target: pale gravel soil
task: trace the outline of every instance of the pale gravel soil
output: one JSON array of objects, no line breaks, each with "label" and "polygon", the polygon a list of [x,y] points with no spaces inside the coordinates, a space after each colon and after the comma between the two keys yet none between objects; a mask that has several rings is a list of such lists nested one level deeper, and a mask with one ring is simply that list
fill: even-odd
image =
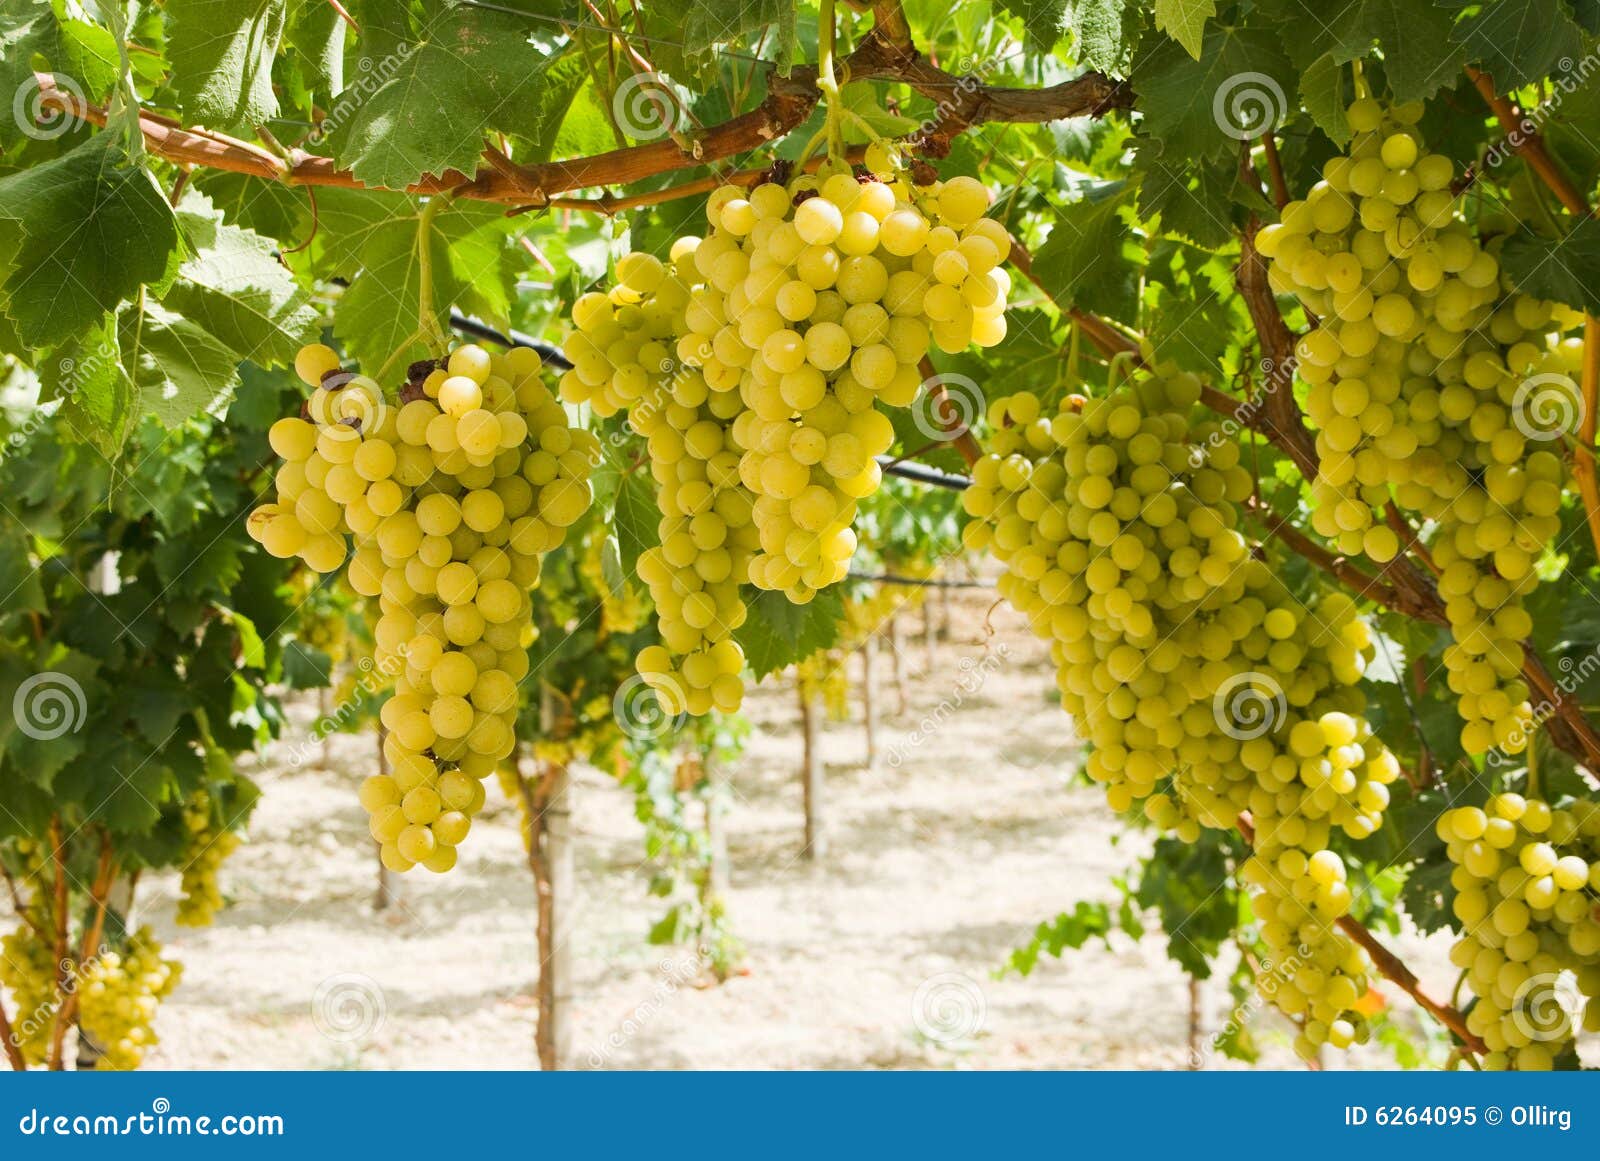
[{"label": "pale gravel soil", "polygon": [[[1028,980],[992,972],[1037,923],[1081,899],[1114,899],[1110,878],[1129,867],[1146,839],[1123,835],[1095,789],[1067,785],[1076,756],[1043,648],[1006,607],[991,615],[1005,659],[981,666],[988,602],[978,593],[957,604],[956,632],[926,676],[921,639],[907,639],[911,712],[898,715],[885,659],[883,753],[903,745],[926,717],[944,719],[892,769],[866,773],[860,724],[830,722],[824,739],[832,852],[819,866],[802,861],[798,719],[792,690],[771,680],[748,699],[756,730],[735,773],[730,824],[733,924],[749,950],[747,972],[718,987],[694,987],[686,979],[689,950],[648,946],[643,936],[662,908],[646,895],[641,840],[630,797],[598,770],[581,769],[573,792],[579,893],[574,935],[573,1066],[627,1068],[1180,1068],[1187,1058],[1188,985],[1155,933],[1135,942],[1123,936],[1041,964]],[[185,964],[184,982],[157,1019],[162,1042],[146,1061],[150,1068],[533,1068],[534,898],[512,809],[491,783],[491,804],[448,877],[406,876],[400,909],[374,914],[375,863],[354,789],[374,759],[371,735],[335,737],[330,770],[287,765],[300,734],[271,747],[251,769],[265,789],[248,841],[222,870],[229,906],[210,930],[172,927],[172,875],[149,880],[140,911]],[[382,993],[382,1023],[353,1043],[322,1035],[311,1013],[319,985],[351,975],[369,978]],[[1447,942],[1400,936],[1391,941],[1438,995],[1448,994]],[[977,1032],[947,1043],[920,1033],[914,1010],[919,987],[932,978],[921,1008]],[[1295,1067],[1283,1021],[1267,1014],[1256,1021],[1270,1067]],[[1201,991],[1205,1030],[1215,1032],[1230,1015],[1226,988],[1212,981]],[[1393,1067],[1392,1059],[1374,1046],[1330,1066]],[[987,674],[976,692],[958,694],[958,682]],[[296,731],[308,727],[312,706],[295,711]]]}]

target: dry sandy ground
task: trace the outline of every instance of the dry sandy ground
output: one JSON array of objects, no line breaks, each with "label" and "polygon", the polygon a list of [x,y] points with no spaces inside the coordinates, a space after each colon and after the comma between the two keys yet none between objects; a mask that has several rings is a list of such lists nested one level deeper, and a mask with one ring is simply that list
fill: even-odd
[{"label": "dry sandy ground", "polygon": [[[1082,899],[1114,899],[1110,878],[1133,864],[1143,839],[1124,837],[1095,790],[1068,785],[1076,759],[1043,650],[1007,608],[993,612],[996,635],[984,646],[987,601],[974,594],[957,604],[955,630],[926,675],[921,641],[907,645],[912,704],[900,715],[886,680],[882,751],[902,750],[900,766],[866,773],[860,725],[831,722],[824,739],[833,852],[821,864],[802,861],[798,718],[790,688],[772,681],[749,699],[756,731],[735,773],[730,826],[733,924],[749,949],[747,972],[718,987],[694,987],[691,951],[649,946],[643,937],[662,907],[646,895],[640,831],[629,796],[594,769],[579,773],[572,806],[579,841],[570,1066],[625,1068],[1177,1068],[1186,1064],[1189,1015],[1188,985],[1155,934],[1044,961],[1028,980],[992,974],[1039,921]],[[534,899],[511,808],[502,802],[476,827],[458,868],[445,878],[407,876],[400,908],[374,914],[375,863],[354,789],[373,759],[371,736],[336,737],[330,770],[288,766],[289,740],[267,751],[254,771],[266,790],[248,841],[222,871],[230,905],[213,928],[195,932],[171,926],[172,879],[152,881],[140,909],[187,966],[184,981],[157,1021],[162,1043],[146,1063],[153,1068],[533,1068]],[[1449,990],[1441,943],[1395,942],[1434,989]],[[1269,1066],[1294,1067],[1283,1022],[1270,1014],[1257,1019]],[[1212,1034],[1230,1015],[1226,988],[1214,981],[1201,990],[1203,1029]],[[1393,1067],[1392,1057],[1372,1047],[1332,1066]],[[932,716],[944,720],[917,743],[911,739]]]}]

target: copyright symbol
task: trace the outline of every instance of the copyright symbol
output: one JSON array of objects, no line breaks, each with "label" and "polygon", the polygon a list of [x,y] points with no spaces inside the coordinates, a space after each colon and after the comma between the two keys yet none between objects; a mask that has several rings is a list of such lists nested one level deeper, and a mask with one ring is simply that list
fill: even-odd
[{"label": "copyright symbol", "polygon": [[1503,1111],[1497,1106],[1490,1106],[1486,1108],[1484,1116],[1485,1122],[1490,1125],[1498,1125],[1503,1119]]}]

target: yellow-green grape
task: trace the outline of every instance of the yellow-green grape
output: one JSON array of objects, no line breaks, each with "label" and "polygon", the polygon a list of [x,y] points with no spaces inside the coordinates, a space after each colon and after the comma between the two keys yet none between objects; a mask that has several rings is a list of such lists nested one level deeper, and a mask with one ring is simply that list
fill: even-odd
[{"label": "yellow-green grape", "polygon": [[198,927],[209,925],[224,904],[218,880],[219,867],[238,846],[239,838],[234,832],[218,827],[213,817],[213,806],[209,795],[202,791],[183,807],[183,814],[188,840],[183,858],[176,920],[180,925]]},{"label": "yellow-green grape", "polygon": [[1481,806],[1462,806],[1446,812],[1435,826],[1452,864],[1453,910],[1461,934],[1450,957],[1478,1001],[1467,1011],[1467,1027],[1483,1040],[1488,1052],[1481,1063],[1490,1069],[1549,1070],[1569,1051],[1579,1032],[1600,1030],[1600,955],[1600,919],[1594,907],[1594,893],[1600,890],[1600,806],[1584,800],[1556,809],[1543,799],[1501,792]]},{"label": "yellow-green grape", "polygon": [[101,1052],[97,1067],[115,1070],[130,1070],[138,1068],[146,1051],[158,1042],[153,1025],[160,1003],[177,985],[181,975],[181,964],[161,957],[161,946],[148,927],[141,927],[125,940],[119,950],[106,950],[80,968],[78,983],[80,1028]]},{"label": "yellow-green grape", "polygon": [[319,572],[345,564],[352,589],[375,602],[373,667],[395,687],[381,713],[389,771],[366,778],[359,793],[385,865],[401,872],[418,864],[440,873],[456,864],[456,848],[485,799],[480,782],[510,753],[532,631],[530,588],[538,583],[542,556],[559,545],[593,500],[589,478],[600,449],[594,436],[571,425],[564,407],[541,379],[538,353],[522,347],[497,355],[470,343],[452,350],[401,403],[384,399],[358,377],[327,376],[329,356],[313,352],[302,360],[319,385],[309,408],[313,421],[282,420],[268,439],[286,459],[276,499],[251,513],[250,533],[275,555],[298,555]]},{"label": "yellow-green grape", "polygon": [[1575,312],[1504,291],[1498,263],[1456,215],[1450,161],[1427,151],[1416,128],[1420,105],[1387,108],[1363,99],[1349,109],[1354,134],[1348,155],[1326,162],[1323,180],[1256,238],[1277,291],[1296,294],[1320,323],[1298,345],[1298,374],[1309,384],[1307,411],[1316,429],[1320,466],[1314,486],[1313,525],[1343,551],[1387,562],[1401,551],[1401,539],[1372,512],[1391,502],[1434,523],[1433,561],[1449,573],[1441,583],[1455,643],[1444,656],[1463,722],[1461,741],[1468,753],[1523,750],[1532,723],[1527,688],[1521,678],[1522,642],[1532,625],[1523,605],[1536,583],[1534,562],[1558,530],[1564,463],[1544,442],[1560,434],[1546,427],[1549,413],[1573,418],[1578,409],[1573,378],[1581,358],[1580,343],[1560,336],[1581,321]]},{"label": "yellow-green grape", "polygon": [[57,964],[52,948],[39,934],[40,930],[49,931],[48,911],[42,904],[43,892],[35,892],[36,904],[29,908],[28,916],[33,922],[23,922],[0,940],[0,982],[12,993],[12,1034],[27,1063],[36,1067],[47,1062],[54,1014],[58,997],[56,974]]},{"label": "yellow-green grape", "polygon": [[1235,438],[1213,422],[1188,419],[1202,388],[1194,376],[1158,367],[1099,397],[1045,416],[1037,397],[1025,392],[992,403],[993,440],[962,500],[972,520],[964,534],[969,548],[992,550],[1007,567],[999,588],[1052,647],[1063,705],[1093,748],[1085,767],[1119,813],[1140,808],[1151,822],[1191,842],[1203,827],[1231,829],[1247,814],[1254,824],[1257,852],[1249,878],[1265,926],[1264,937],[1292,986],[1265,989],[1279,1008],[1303,1020],[1305,1044],[1348,1043],[1367,1034],[1354,1004],[1366,991],[1362,954],[1334,926],[1351,899],[1339,857],[1328,845],[1333,827],[1358,840],[1379,828],[1400,765],[1371,731],[1358,681],[1373,650],[1369,631],[1348,597],[1332,592],[1303,607],[1243,539],[1239,505],[1253,490]]}]

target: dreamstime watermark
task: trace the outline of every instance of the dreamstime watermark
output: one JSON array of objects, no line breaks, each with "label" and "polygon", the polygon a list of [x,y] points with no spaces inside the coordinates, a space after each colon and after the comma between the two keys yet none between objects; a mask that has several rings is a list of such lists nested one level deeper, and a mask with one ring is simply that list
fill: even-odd
[{"label": "dreamstime watermark", "polygon": [[1279,391],[1293,382],[1294,368],[1293,360],[1281,365],[1271,358],[1262,358],[1257,365],[1264,379],[1264,387],[1240,403],[1232,413],[1223,417],[1214,430],[1202,442],[1192,446],[1189,455],[1189,466],[1193,469],[1204,467],[1215,448],[1234,442],[1241,432],[1255,427],[1265,412],[1267,401]]},{"label": "dreamstime watermark", "polygon": [[1518,123],[1485,152],[1483,163],[1485,169],[1493,169],[1518,154],[1523,147],[1536,138],[1542,127],[1559,109],[1566,98],[1576,92],[1600,66],[1600,54],[1589,52],[1576,62],[1570,57],[1562,57],[1545,82],[1541,101],[1532,110],[1524,110]]},{"label": "dreamstime watermark", "polygon": [[948,92],[940,98],[931,114],[919,123],[917,132],[925,136],[937,130],[942,123],[960,110],[965,99],[978,92],[983,86],[982,76],[992,74],[1002,63],[1003,58],[969,58],[958,59],[950,71],[959,74]]},{"label": "dreamstime watermark", "polygon": [[1531,376],[1520,383],[1511,404],[1513,426],[1526,438],[1538,442],[1557,440],[1577,430],[1583,417],[1583,404],[1578,386],[1570,377],[1559,373],[1548,372]]},{"label": "dreamstime watermark", "polygon": [[1212,103],[1212,113],[1215,124],[1226,135],[1240,141],[1256,138],[1274,129],[1285,116],[1288,106],[1283,90],[1276,80],[1264,73],[1248,71],[1229,76],[1214,91]]},{"label": "dreamstime watermark", "polygon": [[1510,1015],[1514,1027],[1531,1042],[1542,1043],[1565,1040],[1582,1016],[1586,1000],[1572,971],[1536,973],[1519,987],[1512,1000]]},{"label": "dreamstime watermark", "polygon": [[1295,952],[1276,964],[1266,957],[1259,961],[1255,975],[1256,986],[1242,1002],[1231,1009],[1227,1020],[1201,1044],[1191,1046],[1188,1057],[1190,1069],[1204,1069],[1218,1054],[1225,1054],[1225,1046],[1237,1039],[1249,1021],[1285,986],[1304,968],[1311,954],[1309,946],[1300,944]]},{"label": "dreamstime watermark", "polygon": [[[670,714],[651,679],[642,674],[634,674],[622,682],[614,695],[612,707],[613,717],[624,734],[636,741],[653,742],[681,728],[688,716],[683,710]],[[658,681],[679,682],[673,675],[651,675]]]},{"label": "dreamstime watermark", "polygon": [[107,368],[119,362],[120,354],[115,344],[103,341],[89,348],[78,356],[65,356],[57,361],[54,385],[54,397],[36,404],[22,423],[7,434],[4,443],[0,445],[0,462],[9,453],[22,447],[37,431],[58,414],[60,404],[76,396],[79,391]]},{"label": "dreamstime watermark", "polygon": [[657,978],[648,997],[635,1006],[622,1021],[607,1034],[601,1044],[588,1052],[587,1061],[591,1068],[602,1069],[613,1054],[624,1047],[643,1030],[680,989],[693,984],[700,974],[702,965],[709,956],[707,949],[701,946],[692,953],[675,960],[665,959],[658,964]]},{"label": "dreamstime watermark", "polygon": [[24,135],[37,140],[51,140],[62,136],[80,122],[67,106],[69,102],[76,108],[86,104],[82,88],[72,76],[56,73],[49,74],[53,87],[47,88],[42,83],[39,74],[30,73],[13,94],[12,115],[14,123]]},{"label": "dreamstime watermark", "polygon": [[404,671],[409,648],[403,642],[396,650],[386,655],[381,663],[366,655],[355,663],[358,674],[353,690],[326,714],[320,715],[303,741],[295,744],[286,756],[290,768],[299,769],[312,754],[312,749],[334,733],[342,732],[362,716],[366,703],[393,685],[397,677]]},{"label": "dreamstime watermark", "polygon": [[1222,682],[1213,698],[1213,716],[1222,732],[1235,740],[1248,741],[1261,737],[1274,729],[1287,715],[1287,697],[1281,685],[1270,675],[1257,671],[1248,671],[1232,675]]},{"label": "dreamstime watermark", "polygon": [[970,976],[956,971],[945,971],[928,977],[916,989],[911,1002],[912,1021],[919,1034],[927,1040],[946,1046],[973,1040],[981,1030],[987,1017],[987,999],[981,985]]},{"label": "dreamstime watermark", "polygon": [[17,728],[26,736],[38,741],[50,741],[81,729],[88,715],[87,698],[80,683],[68,674],[48,670],[32,675],[18,685],[12,700],[12,715]]},{"label": "dreamstime watermark", "polygon": [[357,79],[345,85],[326,114],[306,138],[311,144],[320,144],[358,112],[363,104],[390,82],[404,63],[419,50],[420,46],[409,43],[403,43],[375,63],[370,57],[361,57],[357,62]]},{"label": "dreamstime watermark", "polygon": [[635,140],[650,141],[681,132],[688,123],[689,110],[683,97],[664,74],[653,71],[644,71],[629,76],[616,87],[611,104],[613,118],[620,129]]},{"label": "dreamstime watermark", "polygon": [[889,752],[886,760],[890,768],[900,768],[910,751],[917,748],[940,730],[951,715],[957,711],[967,698],[978,692],[1009,654],[1008,647],[1001,642],[979,662],[964,656],[957,665],[962,674],[954,691],[923,718],[902,743],[897,743]]},{"label": "dreamstime watermark", "polygon": [[324,979],[318,986],[311,1000],[312,1020],[319,1033],[330,1041],[349,1044],[365,1040],[381,1028],[386,1018],[386,996],[381,986],[370,977],[359,973],[340,973]]},{"label": "dreamstime watermark", "polygon": [[1527,721],[1519,724],[1501,746],[1490,751],[1486,757],[1486,764],[1490,767],[1513,766],[1519,764],[1516,756],[1524,751],[1534,733],[1561,711],[1561,703],[1565,698],[1572,697],[1593,677],[1600,673],[1600,650],[1591,650],[1578,659],[1565,655],[1555,662],[1559,673],[1553,676],[1554,686],[1553,697],[1543,698],[1533,706]]},{"label": "dreamstime watermark", "polygon": [[950,442],[966,434],[987,410],[984,392],[972,378],[958,373],[938,373],[924,380],[910,408],[910,415],[914,426],[923,437],[933,442]]}]

